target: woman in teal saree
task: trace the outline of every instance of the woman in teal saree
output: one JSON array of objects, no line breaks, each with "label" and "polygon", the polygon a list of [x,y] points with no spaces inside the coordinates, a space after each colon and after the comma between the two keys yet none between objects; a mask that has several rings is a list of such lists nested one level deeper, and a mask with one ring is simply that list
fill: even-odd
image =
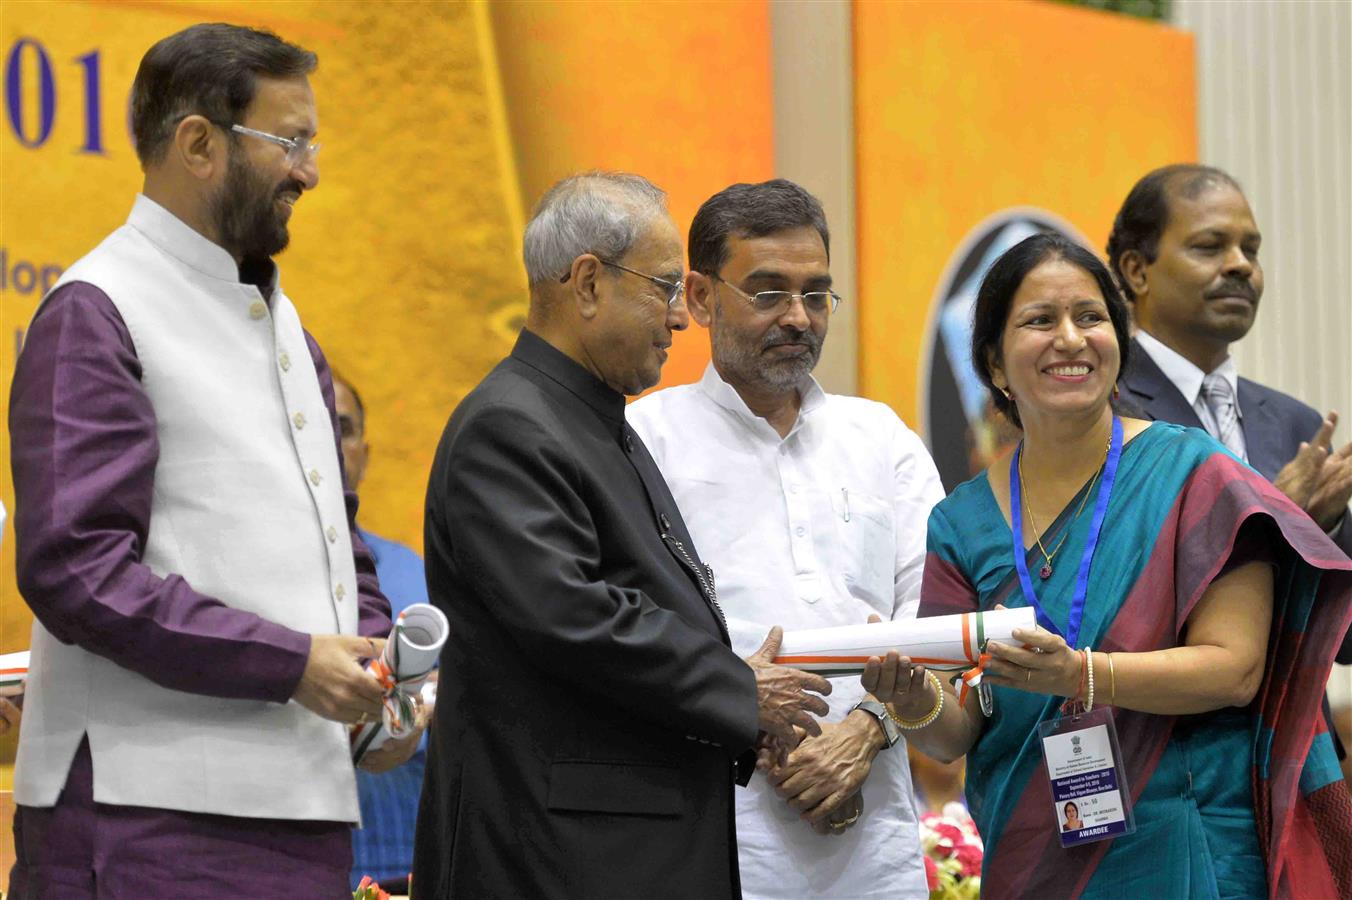
[{"label": "woman in teal saree", "polygon": [[[1024,647],[991,644],[983,679],[994,705],[988,718],[971,698],[961,708],[953,692],[927,725],[938,700],[920,668],[894,655],[868,665],[864,686],[890,703],[919,749],[944,760],[968,754],[967,802],[987,844],[981,891],[991,897],[1331,897],[1352,895],[1352,806],[1318,707],[1337,645],[1352,619],[1352,562],[1281,493],[1201,431],[1116,417],[1109,402],[1127,344],[1126,310],[1105,269],[1092,254],[1058,236],[1039,235],[1014,247],[994,265],[979,293],[973,355],[998,404],[1025,430],[1020,449],[954,491],[931,515],[921,616],[1034,605],[1040,628],[1014,634]],[[1063,850],[1037,726],[1056,718],[1064,697],[1086,698],[1086,668],[1093,663],[1097,705],[1112,705],[1126,785],[1134,805],[1136,832]],[[1012,523],[1019,527],[1024,566],[1016,565]]]}]

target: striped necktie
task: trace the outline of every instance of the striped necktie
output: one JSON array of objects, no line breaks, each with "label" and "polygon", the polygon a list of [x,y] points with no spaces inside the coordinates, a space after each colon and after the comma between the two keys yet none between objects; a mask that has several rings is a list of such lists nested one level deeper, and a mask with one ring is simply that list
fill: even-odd
[{"label": "striped necktie", "polygon": [[1214,437],[1230,450],[1238,456],[1243,457],[1243,448],[1240,442],[1239,423],[1234,394],[1228,381],[1221,374],[1212,372],[1203,379],[1202,391],[1207,407],[1211,414],[1213,427],[1209,429]]}]

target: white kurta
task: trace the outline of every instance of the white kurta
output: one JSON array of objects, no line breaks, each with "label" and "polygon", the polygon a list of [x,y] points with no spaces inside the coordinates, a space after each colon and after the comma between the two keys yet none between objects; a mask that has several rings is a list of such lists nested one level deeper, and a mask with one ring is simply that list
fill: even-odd
[{"label": "white kurta", "polygon": [[[921,440],[886,405],[858,398],[825,394],[813,380],[792,431],[784,438],[752,412],[710,364],[699,383],[660,391],[631,404],[626,415],[661,467],[702,558],[712,565],[736,652],[745,657],[756,650],[773,624],[792,629],[863,623],[874,612],[886,619],[914,618],[918,605],[929,511],[944,495],[936,468]],[[902,898],[927,896],[905,742],[879,753],[864,788],[864,812],[858,823],[840,836],[815,834],[758,773],[737,799],[737,829],[743,893],[747,898]],[[826,721],[841,721],[864,695],[857,678],[836,678]]]}]

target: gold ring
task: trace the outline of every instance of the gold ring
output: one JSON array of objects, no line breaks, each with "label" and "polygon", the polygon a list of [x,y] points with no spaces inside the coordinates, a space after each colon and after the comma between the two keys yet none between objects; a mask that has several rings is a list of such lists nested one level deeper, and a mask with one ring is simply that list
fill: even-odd
[{"label": "gold ring", "polygon": [[842,827],[847,827],[853,825],[860,818],[861,810],[856,810],[852,816],[840,823]]},{"label": "gold ring", "polygon": [[838,833],[844,831],[850,823],[841,821],[843,822],[828,822],[828,828],[832,831]]}]

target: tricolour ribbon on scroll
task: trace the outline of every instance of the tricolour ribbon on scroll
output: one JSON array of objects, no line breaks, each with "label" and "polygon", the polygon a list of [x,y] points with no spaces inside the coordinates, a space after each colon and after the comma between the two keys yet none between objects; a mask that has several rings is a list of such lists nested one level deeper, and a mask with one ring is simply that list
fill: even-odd
[{"label": "tricolour ribbon on scroll", "polygon": [[0,655],[0,696],[15,696],[23,693],[28,673],[30,661],[30,651],[22,651]]},{"label": "tricolour ribbon on scroll", "polygon": [[367,664],[367,670],[377,677],[385,691],[381,721],[355,726],[351,733],[352,758],[355,763],[390,739],[403,737],[413,732],[417,726],[417,704],[414,698],[419,694],[449,635],[448,621],[442,612],[429,604],[413,604],[403,610],[397,618],[381,656]]},{"label": "tricolour ribbon on scroll", "polygon": [[967,690],[978,686],[990,657],[984,651],[988,640],[1019,644],[1012,637],[1012,631],[1019,628],[1031,630],[1036,626],[1035,611],[1030,608],[1017,608],[869,624],[786,631],[775,663],[828,676],[859,675],[871,656],[881,657],[894,650],[914,663],[936,670],[957,673],[962,683],[958,700],[965,702]]}]

